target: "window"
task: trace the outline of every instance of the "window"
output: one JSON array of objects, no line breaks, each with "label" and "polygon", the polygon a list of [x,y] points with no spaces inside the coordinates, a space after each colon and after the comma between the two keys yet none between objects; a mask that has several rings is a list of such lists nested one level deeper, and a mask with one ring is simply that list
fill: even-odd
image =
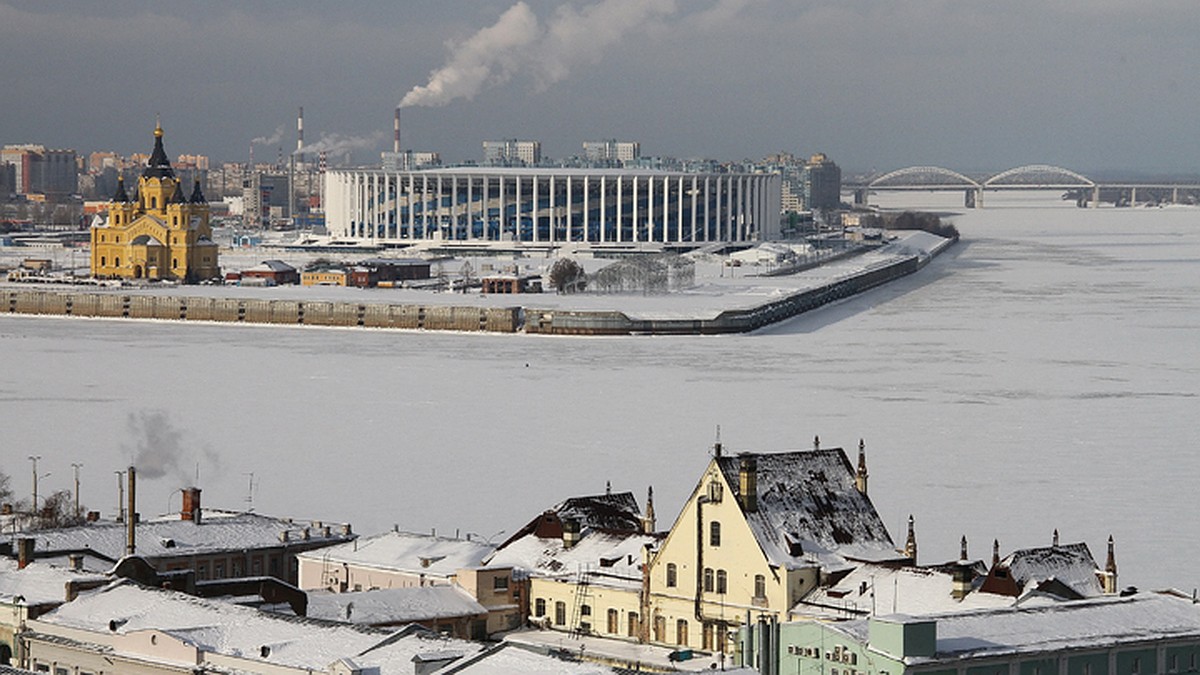
[{"label": "window", "polygon": [[106,256],[101,256],[101,265],[99,266],[103,267],[106,266]]},{"label": "window", "polygon": [[196,568],[196,574],[198,580],[208,580],[208,571],[206,563],[199,563]]},{"label": "window", "polygon": [[666,619],[664,616],[656,616],[654,622],[654,640],[661,643],[665,641]]},{"label": "window", "polygon": [[498,576],[493,578],[493,590],[499,592],[506,592],[509,587],[509,576]]},{"label": "window", "polygon": [[721,524],[717,521],[712,521],[710,524],[710,546],[715,547],[719,547],[721,543]]},{"label": "window", "polygon": [[754,580],[754,598],[765,598],[765,577],[762,575],[755,575]]},{"label": "window", "polygon": [[678,619],[676,629],[676,643],[681,646],[686,646],[688,643],[688,621],[685,619]]},{"label": "window", "polygon": [[716,582],[716,592],[719,594],[727,594],[727,574],[725,570],[721,569],[717,571]]},{"label": "window", "polygon": [[555,625],[565,625],[566,621],[566,611],[565,602],[561,601],[555,601]]},{"label": "window", "polygon": [[639,630],[639,615],[635,612],[631,612],[627,615],[628,631],[628,637],[637,637]]},{"label": "window", "polygon": [[213,568],[213,578],[218,579],[224,578],[224,562],[215,562]]},{"label": "window", "polygon": [[157,199],[154,195],[151,198],[151,208],[157,208]]},{"label": "window", "polygon": [[712,568],[705,568],[703,572],[703,586],[704,592],[713,592],[714,588],[714,574]]},{"label": "window", "polygon": [[117,257],[114,260],[114,266],[116,267],[120,267],[121,265],[120,259],[121,258]]},{"label": "window", "polygon": [[606,631],[610,634],[616,634],[619,629],[619,615],[618,610],[610,608],[607,612],[607,622]]},{"label": "window", "polygon": [[591,616],[591,607],[587,604],[582,604],[580,612],[581,616]]},{"label": "window", "polygon": [[713,646],[714,628],[712,624],[708,623],[704,623],[702,630],[702,649],[706,651],[713,651]]},{"label": "window", "polygon": [[537,598],[535,601],[535,610],[534,615],[537,617],[541,617],[545,616],[546,612],[546,600],[542,598]]},{"label": "window", "polygon": [[675,563],[668,563],[666,569],[666,587],[673,588],[677,586],[677,567]]},{"label": "window", "polygon": [[172,268],[178,268],[178,259],[176,258],[172,258]]}]

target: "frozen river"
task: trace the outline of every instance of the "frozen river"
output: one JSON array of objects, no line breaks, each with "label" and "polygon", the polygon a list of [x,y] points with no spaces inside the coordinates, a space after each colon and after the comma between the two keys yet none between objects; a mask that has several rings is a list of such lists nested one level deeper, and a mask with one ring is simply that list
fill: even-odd
[{"label": "frozen river", "polygon": [[910,512],[916,519],[921,563],[953,560],[965,533],[974,557],[989,559],[993,537],[1003,550],[1048,544],[1056,527],[1064,542],[1085,541],[1102,563],[1107,535],[1115,536],[1121,586],[1192,588],[1200,584],[1200,539],[1194,539],[1200,435],[1200,208],[1076,209],[1054,197],[989,198],[988,208],[955,217],[964,241],[920,273],[856,298],[748,336],[577,338],[173,324],[0,316],[0,464],[20,493],[28,492],[31,455],[41,455],[42,492],[71,487],[71,462],[82,462],[82,502],[110,516],[117,502],[114,472],[128,464],[146,440],[144,420],[165,421],[157,442],[165,476],[138,485],[142,514],[178,509],[177,488],[198,479],[209,507],[252,508],[272,514],[350,522],[363,534],[392,527],[483,535],[514,530],[563,497],[612,489],[644,494],[653,484],[660,528],[667,528],[705,465],[718,423],[729,451],[803,449],[819,434],[825,447],[867,444],[873,501],[898,541]]}]

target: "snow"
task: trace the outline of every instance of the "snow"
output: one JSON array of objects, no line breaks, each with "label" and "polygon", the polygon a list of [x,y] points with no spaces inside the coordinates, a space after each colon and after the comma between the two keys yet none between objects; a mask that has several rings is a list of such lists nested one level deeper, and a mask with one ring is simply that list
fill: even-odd
[{"label": "snow", "polygon": [[[480,651],[480,646],[466,641],[410,636],[386,644],[390,631],[270,615],[257,610],[221,602],[201,599],[175,592],[139,587],[132,583],[118,582],[107,587],[88,593],[40,618],[40,622],[107,635],[112,625],[119,636],[141,631],[158,630],[205,651],[246,659],[323,670],[337,659],[349,657],[363,667],[380,667],[382,675],[412,672],[411,658],[417,654],[437,650],[453,650],[464,655]],[[269,647],[269,656],[261,657],[263,646]]]},{"label": "snow", "polygon": [[298,558],[334,563],[340,563],[420,574],[432,578],[449,578],[462,569],[478,566],[484,558],[494,550],[494,546],[478,541],[462,540],[415,533],[391,531],[357,539],[356,541],[299,554]]},{"label": "snow", "polygon": [[[138,484],[143,513],[165,509],[172,491],[199,478],[207,504],[236,508],[248,498],[246,474],[254,471],[253,505],[260,511],[352,522],[360,533],[402,529],[491,533],[519,528],[547,505],[570,495],[603,492],[605,482],[640,495],[653,484],[659,522],[672,522],[707,464],[717,425],[728,449],[761,452],[809,447],[815,434],[832,446],[867,442],[871,500],[894,538],[903,535],[909,513],[916,519],[922,562],[957,559],[961,535],[976,543],[999,539],[1004,550],[1045,544],[1056,527],[1067,541],[1087,541],[1096,552],[1113,533],[1122,588],[1200,587],[1200,540],[1191,537],[1194,487],[1200,480],[1200,428],[1194,424],[1200,379],[1200,208],[1078,209],[1053,195],[998,195],[982,210],[962,211],[960,195],[911,194],[889,198],[950,213],[964,239],[914,275],[750,335],[596,338],[187,324],[0,315],[0,397],[5,437],[0,466],[23,496],[29,489],[28,454],[42,454],[43,491],[71,488],[71,462],[81,462],[81,501],[110,515],[118,502],[113,473],[132,462],[142,439],[129,425],[130,415],[163,409],[166,425],[180,433],[176,470]],[[209,289],[264,298],[265,289]],[[374,295],[343,288],[355,298]]]},{"label": "snow", "polygon": [[1094,597],[1102,594],[1103,590],[1097,577],[1098,567],[1085,542],[1058,546],[1016,550],[1002,561],[1000,567],[1008,569],[1011,576],[1021,589],[1022,594],[1037,588],[1041,582],[1051,579],[1059,581],[1084,597]]},{"label": "snow", "polygon": [[[937,650],[935,657],[910,657],[904,660],[910,665],[939,659],[999,657],[1029,652],[1057,652],[1068,649],[1105,648],[1124,642],[1200,636],[1200,606],[1187,599],[1161,594],[1143,594],[1125,598],[1109,598],[1029,607],[1015,607],[926,616],[921,620],[936,620]],[[836,625],[836,629],[844,631],[865,642],[868,631],[868,620],[859,620]]]},{"label": "snow", "polygon": [[455,586],[427,586],[419,587],[340,593],[309,591],[306,617],[369,625],[391,625],[436,619],[485,615],[489,611],[471,597],[469,593]]},{"label": "snow", "polygon": [[590,573],[593,584],[625,588],[640,588],[641,574],[639,566],[643,563],[643,547],[657,545],[657,538],[652,535],[630,534],[617,534],[593,530],[585,533],[579,542],[570,548],[565,548],[561,538],[552,539],[540,538],[531,534],[512,542],[498,551],[488,562],[489,566],[510,566],[538,577],[573,579],[582,573]]},{"label": "snow", "polygon": [[456,673],[468,675],[509,675],[513,673],[543,673],[559,675],[599,675],[615,673],[614,669],[592,663],[571,662],[535,653],[513,643],[504,643],[484,653],[475,657],[476,661],[463,667],[455,663]]},{"label": "snow", "polygon": [[[756,453],[751,455],[757,462],[757,508],[751,512],[744,511],[748,523],[763,551],[772,564],[790,569],[817,564],[827,569],[847,569],[847,558],[879,560],[900,558],[886,529],[868,498],[856,489],[853,469],[841,448],[780,453]],[[738,489],[742,456],[724,456],[716,460],[728,484]],[[793,555],[791,543],[801,544],[801,553]]]},{"label": "snow", "polygon": [[[240,551],[251,548],[276,547],[281,545],[281,534],[287,532],[292,541],[302,541],[305,528],[309,533],[309,542],[315,545],[323,541],[332,543],[346,541],[351,535],[344,535],[337,525],[333,526],[327,537],[321,528],[307,522],[298,522],[252,513],[233,513],[204,508],[200,524],[187,520],[182,520],[175,514],[154,520],[144,520],[138,523],[135,536],[138,554],[149,557],[164,556],[184,556],[222,551]],[[30,536],[35,539],[35,551],[41,553],[52,551],[81,551],[86,549],[115,561],[126,554],[126,527],[122,522],[102,521],[74,527],[39,531],[25,535],[19,533],[13,537]]]},{"label": "snow", "polygon": [[[40,560],[31,561],[24,569],[19,569],[17,560],[0,556],[0,602],[7,604],[19,604],[30,606],[61,603],[66,601],[66,585],[72,581],[95,581],[105,579],[101,576],[84,572],[74,572],[66,568],[52,565]],[[23,598],[23,602],[16,599]]]}]

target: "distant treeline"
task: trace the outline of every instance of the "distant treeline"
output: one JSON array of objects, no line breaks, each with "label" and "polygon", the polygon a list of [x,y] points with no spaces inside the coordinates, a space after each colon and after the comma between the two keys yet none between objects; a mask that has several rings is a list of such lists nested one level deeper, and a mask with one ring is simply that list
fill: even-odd
[{"label": "distant treeline", "polygon": [[952,223],[943,223],[938,215],[924,212],[905,211],[901,213],[872,214],[860,217],[860,226],[870,228],[907,230],[921,230],[954,240],[959,239],[959,232]]}]

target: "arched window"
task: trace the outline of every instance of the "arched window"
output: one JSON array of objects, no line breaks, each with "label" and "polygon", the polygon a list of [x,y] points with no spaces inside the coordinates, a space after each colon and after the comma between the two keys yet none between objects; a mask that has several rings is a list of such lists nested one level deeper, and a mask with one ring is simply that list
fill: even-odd
[{"label": "arched window", "polygon": [[675,563],[668,563],[666,569],[666,587],[673,588],[677,586],[677,567]]},{"label": "arched window", "polygon": [[717,521],[712,521],[710,524],[710,546],[715,547],[719,547],[721,542],[721,524]]},{"label": "arched window", "polygon": [[705,592],[713,592],[714,588],[714,574],[712,568],[705,568],[703,571],[703,588]]},{"label": "arched window", "polygon": [[157,206],[157,198],[153,196],[151,198],[151,208],[156,210]]},{"label": "arched window", "polygon": [[716,592],[719,594],[727,594],[727,574],[724,569],[720,569],[717,571],[716,582]]},{"label": "arched window", "polygon": [[607,609],[607,632],[610,634],[617,634],[619,630],[619,614],[617,609]]},{"label": "arched window", "polygon": [[754,598],[765,598],[765,577],[762,575],[755,575],[754,580]]}]

